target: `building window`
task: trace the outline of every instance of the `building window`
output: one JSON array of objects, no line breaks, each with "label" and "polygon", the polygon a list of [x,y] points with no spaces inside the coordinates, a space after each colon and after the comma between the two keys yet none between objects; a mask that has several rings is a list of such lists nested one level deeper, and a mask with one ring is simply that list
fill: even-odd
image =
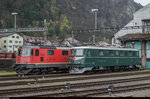
[{"label": "building window", "polygon": [[12,45],[8,46],[11,48],[12,48]]},{"label": "building window", "polygon": [[6,45],[4,45],[4,48],[6,48]]},{"label": "building window", "polygon": [[12,40],[10,40],[9,43],[12,43]]},{"label": "building window", "polygon": [[19,41],[20,44],[23,42]]},{"label": "building window", "polygon": [[15,41],[15,43],[18,43],[18,41]]},{"label": "building window", "polygon": [[4,44],[5,43],[8,41],[4,40]]},{"label": "building window", "polygon": [[19,36],[15,37],[19,39]]},{"label": "building window", "polygon": [[18,46],[15,46],[15,48],[18,48]]},{"label": "building window", "polygon": [[12,38],[15,38],[15,36],[12,36]]}]

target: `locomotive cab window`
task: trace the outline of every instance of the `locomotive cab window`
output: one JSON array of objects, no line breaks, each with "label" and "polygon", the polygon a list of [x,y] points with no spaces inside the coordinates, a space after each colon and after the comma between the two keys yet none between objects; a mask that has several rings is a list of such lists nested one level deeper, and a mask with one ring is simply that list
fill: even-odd
[{"label": "locomotive cab window", "polygon": [[21,49],[19,47],[17,54],[17,56],[20,56],[21,54]]},{"label": "locomotive cab window", "polygon": [[31,49],[31,56],[33,56],[33,49]]},{"label": "locomotive cab window", "polygon": [[28,49],[24,48],[23,51],[22,56],[33,56],[33,49]]},{"label": "locomotive cab window", "polygon": [[54,54],[54,50],[47,50],[47,55],[53,56]]},{"label": "locomotive cab window", "polygon": [[68,56],[68,51],[62,51],[62,55],[64,56]]},{"label": "locomotive cab window", "polygon": [[39,49],[35,50],[35,56],[39,56],[39,50],[37,50]]},{"label": "locomotive cab window", "polygon": [[78,56],[83,56],[84,54],[84,50],[83,49],[79,49],[75,51],[75,55]]}]

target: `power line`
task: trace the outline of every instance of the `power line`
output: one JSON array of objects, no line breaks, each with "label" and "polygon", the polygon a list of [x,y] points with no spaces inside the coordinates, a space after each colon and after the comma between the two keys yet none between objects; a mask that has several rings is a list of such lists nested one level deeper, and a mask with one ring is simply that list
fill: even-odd
[{"label": "power line", "polygon": [[[103,27],[99,29],[82,29],[84,30],[80,29],[75,29],[71,31],[75,32],[79,32],[77,33],[82,32],[96,32],[109,31],[114,31],[118,30],[116,31],[123,30],[128,30],[137,29],[141,29],[144,27],[142,26],[129,26],[127,27]],[[150,28],[150,25],[145,25],[145,28],[148,28],[146,29]]]},{"label": "power line", "polygon": [[[15,31],[16,32],[42,32],[46,30],[45,27],[41,27],[39,28],[17,28]],[[0,33],[10,33],[14,32],[14,29],[15,28],[10,28],[12,29],[0,29]]]}]

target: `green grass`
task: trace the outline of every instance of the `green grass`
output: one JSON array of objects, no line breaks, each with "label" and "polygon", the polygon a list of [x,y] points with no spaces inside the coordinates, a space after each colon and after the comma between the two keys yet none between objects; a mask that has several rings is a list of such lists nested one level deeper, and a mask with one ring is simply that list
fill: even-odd
[{"label": "green grass", "polygon": [[0,75],[11,75],[16,74],[16,72],[12,72],[4,71],[0,71]]}]

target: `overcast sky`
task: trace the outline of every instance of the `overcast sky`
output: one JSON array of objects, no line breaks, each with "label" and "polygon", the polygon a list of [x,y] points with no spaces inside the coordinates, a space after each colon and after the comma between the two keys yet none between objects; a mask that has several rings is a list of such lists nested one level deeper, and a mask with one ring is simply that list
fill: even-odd
[{"label": "overcast sky", "polygon": [[148,4],[149,2],[150,4],[150,0],[133,0],[136,2],[140,3],[144,6]]}]

